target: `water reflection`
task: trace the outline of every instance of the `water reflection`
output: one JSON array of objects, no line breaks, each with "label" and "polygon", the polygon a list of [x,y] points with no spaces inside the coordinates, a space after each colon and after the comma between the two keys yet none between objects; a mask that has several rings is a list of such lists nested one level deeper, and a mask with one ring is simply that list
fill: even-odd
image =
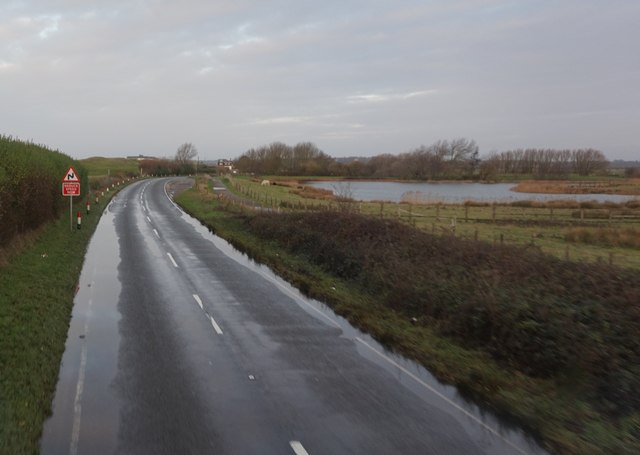
[{"label": "water reflection", "polygon": [[543,201],[564,199],[580,201],[600,201],[623,202],[637,198],[637,196],[596,194],[561,194],[519,193],[511,190],[516,186],[512,183],[485,184],[481,183],[422,183],[375,181],[351,181],[347,182],[325,181],[315,181],[306,184],[313,187],[325,189],[344,194],[348,190],[352,195],[353,199],[363,201],[378,201],[401,202],[406,195],[410,193],[422,202],[434,202],[462,203],[466,201],[497,202],[511,202],[525,200]]}]

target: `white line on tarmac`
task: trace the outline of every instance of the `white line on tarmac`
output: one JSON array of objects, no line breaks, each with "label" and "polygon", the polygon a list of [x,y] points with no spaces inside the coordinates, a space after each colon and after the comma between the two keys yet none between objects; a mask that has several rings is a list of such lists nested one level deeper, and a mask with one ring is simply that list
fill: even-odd
[{"label": "white line on tarmac", "polygon": [[151,223],[151,220],[149,216],[146,217],[146,219],[149,220],[147,221]]},{"label": "white line on tarmac", "polygon": [[160,238],[158,231],[155,229],[153,229],[154,234],[159,238]]},{"label": "white line on tarmac", "polygon": [[527,454],[527,452],[506,439],[496,430],[484,423],[477,417],[469,412],[441,393],[436,390],[431,386],[387,356],[377,350],[358,336],[354,339],[359,342],[400,370],[421,385],[467,416],[485,429],[522,454]]},{"label": "white line on tarmac", "polygon": [[78,379],[74,401],[74,415],[71,438],[69,453],[69,455],[76,455],[77,453],[80,433],[81,415],[81,401],[84,387],[87,358],[86,334],[88,330],[88,325],[85,323],[85,337],[82,348]]},{"label": "white line on tarmac", "polygon": [[202,300],[200,298],[197,294],[193,294],[193,297],[198,304],[199,306],[202,310],[204,309],[203,306]]},{"label": "white line on tarmac", "polygon": [[292,440],[291,442],[290,440],[290,445],[296,455],[309,455],[308,453],[303,446],[299,441]]},{"label": "white line on tarmac", "polygon": [[211,323],[214,329],[218,335],[222,335],[223,333],[222,331],[216,322],[213,317],[210,316]]},{"label": "white line on tarmac", "polygon": [[[83,339],[78,379],[74,401],[74,412],[72,430],[69,451],[69,455],[76,455],[77,453],[80,433],[81,415],[81,403],[84,386],[87,360],[87,337],[89,330],[89,316],[91,312],[92,302],[92,297],[90,297],[88,303],[83,335]],[[91,282],[94,285],[97,268],[98,267],[94,266]],[[93,288],[90,294],[93,295]]]},{"label": "white line on tarmac", "polygon": [[167,254],[169,258],[174,266],[174,267],[178,268],[179,267],[178,265],[171,254],[172,253],[167,252]]}]

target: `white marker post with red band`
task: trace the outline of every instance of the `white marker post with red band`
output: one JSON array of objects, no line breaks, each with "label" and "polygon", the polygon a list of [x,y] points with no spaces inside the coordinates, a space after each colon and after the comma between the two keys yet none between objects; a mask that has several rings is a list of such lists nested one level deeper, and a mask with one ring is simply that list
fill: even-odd
[{"label": "white marker post with red band", "polygon": [[70,196],[70,228],[73,232],[73,211],[72,202],[73,196],[80,196],[81,192],[80,180],[77,174],[71,165],[64,176],[62,180],[62,196]]}]

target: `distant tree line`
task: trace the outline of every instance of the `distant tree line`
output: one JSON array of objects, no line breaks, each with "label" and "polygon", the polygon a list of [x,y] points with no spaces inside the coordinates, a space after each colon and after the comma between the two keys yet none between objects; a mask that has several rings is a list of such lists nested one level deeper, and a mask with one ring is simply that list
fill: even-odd
[{"label": "distant tree line", "polygon": [[471,176],[478,164],[478,147],[474,141],[461,138],[450,141],[439,141],[428,147],[422,146],[413,151],[399,155],[384,154],[363,160],[355,160],[349,163],[341,163],[319,149],[315,144],[308,142],[299,143],[292,147],[279,141],[256,149],[252,148],[235,160],[234,165],[241,172],[265,175],[288,175],[292,176],[335,175],[339,176],[411,179],[457,178]]},{"label": "distant tree line", "polygon": [[140,161],[140,169],[142,174],[149,175],[158,175],[162,176],[171,175],[185,175],[194,173],[197,170],[193,160],[198,156],[197,148],[191,143],[184,143],[178,147],[173,160],[167,159],[147,159]]},{"label": "distant tree line", "polygon": [[154,175],[159,176],[176,175],[180,173],[181,166],[175,160],[165,159],[146,159],[139,162],[140,170],[143,175]]},{"label": "distant tree line", "polygon": [[291,176],[298,175],[302,176],[319,175],[331,175],[336,172],[338,163],[331,157],[322,151],[314,143],[304,142],[292,146],[279,142],[274,142],[272,144],[250,149],[244,153],[234,162],[234,166],[241,172],[265,175],[287,175]]},{"label": "distant tree line", "polygon": [[441,179],[457,179],[472,178],[479,163],[479,149],[475,141],[462,138],[451,140],[440,140],[429,146],[421,146],[411,151],[397,155],[389,154],[383,154],[375,156],[365,161],[353,161],[345,166],[345,175],[355,177],[389,178],[422,180]]},{"label": "distant tree line", "polygon": [[382,154],[369,158],[355,159],[349,162],[340,162],[325,153],[312,143],[306,142],[291,146],[278,142],[248,150],[233,163],[240,172],[264,175],[287,175],[294,176],[327,175],[366,178],[387,178],[425,180],[452,179],[492,179],[499,175],[529,175],[539,177],[554,177],[575,174],[586,176],[606,170],[609,164],[602,152],[594,149],[561,150],[549,149],[521,149],[492,154],[482,161],[479,157],[479,148],[475,141],[464,138],[449,140],[440,140],[429,146],[421,146],[409,152],[398,154]]},{"label": "distant tree line", "polygon": [[482,161],[480,168],[480,177],[485,178],[490,178],[495,175],[513,174],[530,175],[541,177],[566,176],[571,173],[586,176],[606,170],[610,164],[601,151],[593,149],[562,150],[548,149],[518,149],[499,153],[494,153]]}]

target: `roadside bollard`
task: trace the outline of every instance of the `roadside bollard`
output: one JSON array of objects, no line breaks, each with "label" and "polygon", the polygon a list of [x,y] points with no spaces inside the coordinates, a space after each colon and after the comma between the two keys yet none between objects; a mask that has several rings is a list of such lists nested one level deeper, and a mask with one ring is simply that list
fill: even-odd
[{"label": "roadside bollard", "polygon": [[81,213],[79,210],[77,213],[77,229],[80,230],[81,228]]},{"label": "roadside bollard", "polygon": [[90,211],[90,204],[89,200],[87,200],[86,205],[86,214],[89,215]]}]

